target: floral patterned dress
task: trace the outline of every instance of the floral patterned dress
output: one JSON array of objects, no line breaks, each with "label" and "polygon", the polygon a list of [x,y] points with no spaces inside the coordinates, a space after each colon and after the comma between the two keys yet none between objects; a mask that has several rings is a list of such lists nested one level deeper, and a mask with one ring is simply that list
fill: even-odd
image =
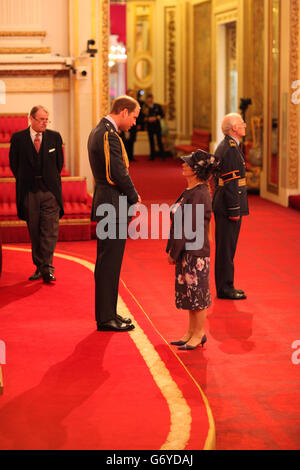
[{"label": "floral patterned dress", "polygon": [[[211,305],[211,298],[209,286],[210,257],[209,230],[209,226],[211,215],[211,199],[208,188],[206,184],[202,184],[190,190],[185,190],[173,206],[175,208],[171,213],[171,217],[172,223],[169,240],[166,251],[176,260],[175,273],[175,304],[178,309],[182,309],[195,310],[207,308]],[[204,245],[200,250],[194,251],[193,250],[187,251],[185,248],[185,242],[184,237],[179,240],[175,239],[173,231],[174,215],[179,205],[182,207],[186,204],[204,204]]]},{"label": "floral patterned dress", "polygon": [[209,286],[209,279],[210,257],[200,257],[184,252],[180,260],[176,263],[175,274],[175,303],[177,308],[184,309],[195,310],[207,308],[211,303],[211,298]]}]

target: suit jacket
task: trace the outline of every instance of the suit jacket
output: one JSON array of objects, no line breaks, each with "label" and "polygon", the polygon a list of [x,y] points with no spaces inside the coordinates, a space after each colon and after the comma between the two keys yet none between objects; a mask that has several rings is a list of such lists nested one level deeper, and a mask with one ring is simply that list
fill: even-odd
[{"label": "suit jacket", "polygon": [[[96,215],[96,210],[100,204],[110,204],[115,208],[116,214],[116,222],[122,222],[127,223],[129,219],[127,216],[123,217],[119,212],[119,196],[127,196],[127,208],[138,202],[138,195],[123,159],[122,152],[122,148],[120,138],[115,128],[111,122],[104,117],[91,132],[88,141],[88,151],[90,164],[95,181],[95,186],[92,205],[91,220],[100,220]],[[104,139],[106,134],[108,145],[105,152]],[[109,159],[109,177],[107,173],[107,163]]]},{"label": "suit jacket", "polygon": [[215,152],[215,156],[221,160],[218,174],[215,180],[215,190],[213,198],[213,211],[217,214],[221,214],[227,216],[231,216],[235,217],[249,214],[248,203],[245,168],[245,162],[243,154],[235,140],[229,136],[225,136],[225,137],[218,146]]},{"label": "suit jacket", "polygon": [[[166,250],[174,260],[179,261],[183,253],[186,252],[199,257],[210,257],[209,229],[209,225],[211,217],[211,198],[207,184],[204,183],[184,191],[173,205],[173,210],[171,210],[171,228]],[[185,204],[191,205],[192,209],[191,216],[192,214],[192,229],[194,233],[197,229],[196,222],[196,208],[197,204],[204,204],[204,242],[202,247],[198,249],[188,250],[186,248],[186,243],[193,243],[194,240],[187,240],[184,235],[185,233],[183,225],[184,221],[184,208]],[[182,236],[176,239],[174,235],[174,215],[179,206],[181,206],[182,210],[180,221],[182,228]]]},{"label": "suit jacket", "polygon": [[[35,151],[30,134],[30,128],[14,133],[11,138],[11,142],[9,154],[10,167],[16,179],[16,197],[18,218],[26,221],[26,213],[24,207],[25,196],[35,184],[34,167],[34,153]],[[58,132],[51,130],[44,130],[41,150],[42,164],[42,179],[48,190],[55,196],[60,207],[60,217],[64,215],[63,206],[63,200],[60,174],[63,167],[64,159],[62,145],[62,138]]]}]

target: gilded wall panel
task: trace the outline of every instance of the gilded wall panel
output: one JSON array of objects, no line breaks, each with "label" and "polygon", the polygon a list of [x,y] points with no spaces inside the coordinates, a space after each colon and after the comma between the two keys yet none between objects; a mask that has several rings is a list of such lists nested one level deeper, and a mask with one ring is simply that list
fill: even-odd
[{"label": "gilded wall panel", "polygon": [[[299,135],[298,112],[297,106],[292,101],[292,94],[294,90],[291,87],[289,103],[289,134],[288,157],[288,184],[290,189],[297,189],[299,184],[299,176],[298,172],[299,164]],[[299,17],[299,0],[290,0],[290,62],[289,60],[290,68],[290,83],[299,79],[299,45],[300,39],[299,30],[300,26]]]},{"label": "gilded wall panel", "polygon": [[252,0],[253,9],[252,22],[253,27],[252,28],[253,66],[253,71],[252,82],[253,86],[252,107],[254,114],[262,116],[263,112],[263,100],[264,64],[264,50],[263,46],[264,36],[264,3],[260,0]]},{"label": "gilded wall panel", "polygon": [[172,122],[176,128],[176,7],[165,7],[165,48],[166,52],[165,59],[165,102],[168,104],[167,109],[167,118],[170,126],[172,129]]},{"label": "gilded wall panel", "polygon": [[211,94],[212,92],[211,85],[211,19],[212,9],[211,2],[209,1],[194,6],[194,85],[194,95],[195,99],[193,101],[194,105],[193,112],[193,127],[211,131]]},{"label": "gilded wall panel", "polygon": [[108,113],[110,109],[109,94],[109,72],[108,61],[109,47],[110,25],[110,16],[109,12],[110,4],[109,0],[101,0],[101,17],[102,19],[100,36],[101,38],[100,55],[101,53],[101,91],[100,104],[101,114],[104,115]]}]

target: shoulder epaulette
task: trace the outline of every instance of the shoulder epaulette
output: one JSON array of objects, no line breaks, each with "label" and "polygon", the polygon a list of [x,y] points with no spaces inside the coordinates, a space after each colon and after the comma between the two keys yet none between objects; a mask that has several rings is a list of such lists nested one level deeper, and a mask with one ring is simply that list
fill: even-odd
[{"label": "shoulder epaulette", "polygon": [[231,147],[237,147],[237,143],[233,140],[229,140],[229,143]]},{"label": "shoulder epaulette", "polygon": [[109,131],[111,132],[110,133],[114,133],[118,138],[119,139],[122,151],[122,157],[126,168],[128,169],[129,165],[129,162],[127,154],[124,143],[119,135],[109,124],[110,123],[106,123],[107,130],[104,135],[104,149],[106,168],[106,176],[107,180],[110,184],[115,185],[111,178],[110,157],[109,137]]}]

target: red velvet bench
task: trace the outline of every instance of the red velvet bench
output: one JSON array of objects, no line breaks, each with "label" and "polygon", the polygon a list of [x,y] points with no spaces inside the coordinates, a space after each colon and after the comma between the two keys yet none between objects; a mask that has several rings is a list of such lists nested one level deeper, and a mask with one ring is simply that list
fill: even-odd
[{"label": "red velvet bench", "polygon": [[[87,192],[86,181],[86,177],[62,177],[62,187],[65,215],[60,220],[59,241],[82,240],[91,240],[90,207],[90,197]],[[29,242],[29,237],[27,227],[25,221],[20,220],[17,216],[15,186],[15,178],[0,178],[0,228],[3,243],[12,242]]]},{"label": "red velvet bench", "polygon": [[190,143],[186,144],[178,145],[174,147],[176,154],[184,154],[186,155],[191,153],[199,149],[201,149],[208,152],[209,150],[209,145],[211,137],[211,134],[207,131],[196,129],[194,129],[193,132]]},{"label": "red velvet bench", "polygon": [[11,139],[12,134],[20,130],[26,129],[29,125],[28,120],[28,115],[23,113],[18,114],[0,114],[0,143],[9,143]]}]

